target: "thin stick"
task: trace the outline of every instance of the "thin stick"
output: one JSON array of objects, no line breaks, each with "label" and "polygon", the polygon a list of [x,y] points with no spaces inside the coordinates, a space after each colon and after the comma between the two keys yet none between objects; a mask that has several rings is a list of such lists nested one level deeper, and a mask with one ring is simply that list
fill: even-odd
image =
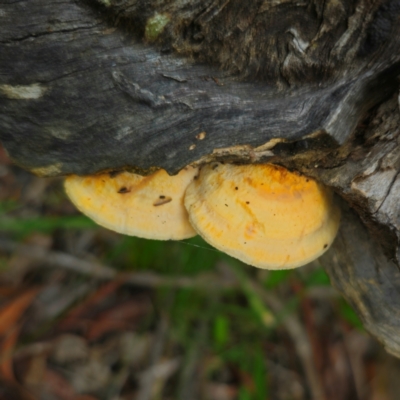
[{"label": "thin stick", "polygon": [[[278,316],[284,315],[285,311],[284,305],[281,299],[274,294],[265,290],[262,286],[243,271],[234,265],[230,265],[224,263],[219,266],[229,274],[233,275],[247,296],[250,304],[261,317],[261,320],[266,328],[270,329],[276,322]],[[313,400],[325,400],[326,397],[315,366],[313,359],[312,347],[308,336],[299,319],[293,314],[286,314],[280,321],[292,339],[303,367],[310,389]]]},{"label": "thin stick", "polygon": [[[287,314],[281,321],[286,330],[291,337],[295,346],[304,370],[310,389],[313,400],[324,400],[326,397],[319,376],[318,372],[313,361],[312,347],[308,336],[299,319],[293,314]],[[257,282],[251,281],[253,289],[274,313],[276,315],[281,315],[284,311],[284,305],[280,299],[271,293],[264,290]]]},{"label": "thin stick", "polygon": [[16,252],[28,258],[39,262],[43,265],[54,268],[59,267],[87,275],[102,280],[116,279],[123,276],[126,283],[150,287],[154,287],[167,286],[181,288],[198,288],[204,290],[217,290],[238,287],[236,283],[231,280],[225,279],[215,274],[200,274],[195,277],[175,276],[169,277],[147,272],[133,273],[121,273],[110,267],[103,264],[81,259],[62,252],[50,251],[40,246],[21,244],[8,240],[0,239],[0,251],[8,253]]}]

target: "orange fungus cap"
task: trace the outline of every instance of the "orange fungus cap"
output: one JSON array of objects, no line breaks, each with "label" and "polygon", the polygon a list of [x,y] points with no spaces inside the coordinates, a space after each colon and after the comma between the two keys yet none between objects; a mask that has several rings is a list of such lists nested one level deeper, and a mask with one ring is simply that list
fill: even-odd
[{"label": "orange fungus cap", "polygon": [[185,203],[191,224],[204,239],[218,249],[253,266],[268,269],[287,269],[301,266],[317,258],[327,250],[333,241],[338,230],[340,218],[340,211],[333,201],[333,193],[327,188],[319,184],[314,180],[271,164],[261,165],[246,165],[240,166],[229,164],[211,163],[202,168],[198,178],[191,183],[186,190]]},{"label": "orange fungus cap", "polygon": [[142,176],[137,174],[126,172],[115,174],[105,174],[83,177],[72,175],[65,179],[65,188],[68,195],[77,208],[100,225],[120,233],[149,239],[168,240],[179,240],[197,235],[188,221],[188,215],[183,203],[183,199],[186,188],[198,172],[197,168],[187,167],[174,176],[169,176],[165,170],[159,170],[150,176]]}]

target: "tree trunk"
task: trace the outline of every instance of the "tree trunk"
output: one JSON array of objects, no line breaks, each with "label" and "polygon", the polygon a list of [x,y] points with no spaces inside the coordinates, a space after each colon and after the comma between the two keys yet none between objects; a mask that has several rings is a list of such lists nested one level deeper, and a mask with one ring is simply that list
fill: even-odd
[{"label": "tree trunk", "polygon": [[330,251],[324,255],[322,261],[333,282],[356,309],[368,330],[394,354],[400,357],[400,293],[399,289],[400,239],[400,119],[399,96],[400,56],[400,0],[351,0],[301,1],[181,0],[173,1],[108,0],[88,1],[0,0],[0,139],[16,163],[41,176],[95,173],[99,171],[125,169],[146,173],[161,167],[174,174],[188,164],[221,160],[244,163],[273,162],[303,172],[334,188],[342,205],[344,216],[339,235]]}]

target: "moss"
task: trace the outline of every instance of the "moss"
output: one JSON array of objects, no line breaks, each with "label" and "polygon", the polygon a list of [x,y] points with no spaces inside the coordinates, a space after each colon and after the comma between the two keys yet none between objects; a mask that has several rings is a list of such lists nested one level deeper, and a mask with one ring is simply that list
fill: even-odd
[{"label": "moss", "polygon": [[107,7],[111,6],[111,1],[109,0],[98,0],[98,1]]},{"label": "moss", "polygon": [[147,21],[145,29],[145,37],[148,41],[153,42],[155,41],[162,32],[167,24],[169,23],[170,19],[170,17],[166,14],[161,14],[157,13],[147,20]]}]

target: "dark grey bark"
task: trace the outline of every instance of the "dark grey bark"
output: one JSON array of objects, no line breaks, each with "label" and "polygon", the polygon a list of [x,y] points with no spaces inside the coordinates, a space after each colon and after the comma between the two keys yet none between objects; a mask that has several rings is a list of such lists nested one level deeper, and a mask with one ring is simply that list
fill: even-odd
[{"label": "dark grey bark", "polygon": [[16,163],[41,176],[94,173],[105,170],[128,169],[144,173],[160,167],[174,173],[189,163],[201,163],[217,159],[235,162],[275,162],[303,172],[334,188],[343,201],[345,217],[338,239],[323,260],[333,282],[358,311],[366,326],[393,353],[400,357],[400,315],[396,307],[400,300],[399,285],[400,197],[400,122],[399,99],[400,53],[400,0],[269,1],[211,0],[142,1],[138,0],[58,1],[31,0],[13,1],[0,0],[0,139]]}]

